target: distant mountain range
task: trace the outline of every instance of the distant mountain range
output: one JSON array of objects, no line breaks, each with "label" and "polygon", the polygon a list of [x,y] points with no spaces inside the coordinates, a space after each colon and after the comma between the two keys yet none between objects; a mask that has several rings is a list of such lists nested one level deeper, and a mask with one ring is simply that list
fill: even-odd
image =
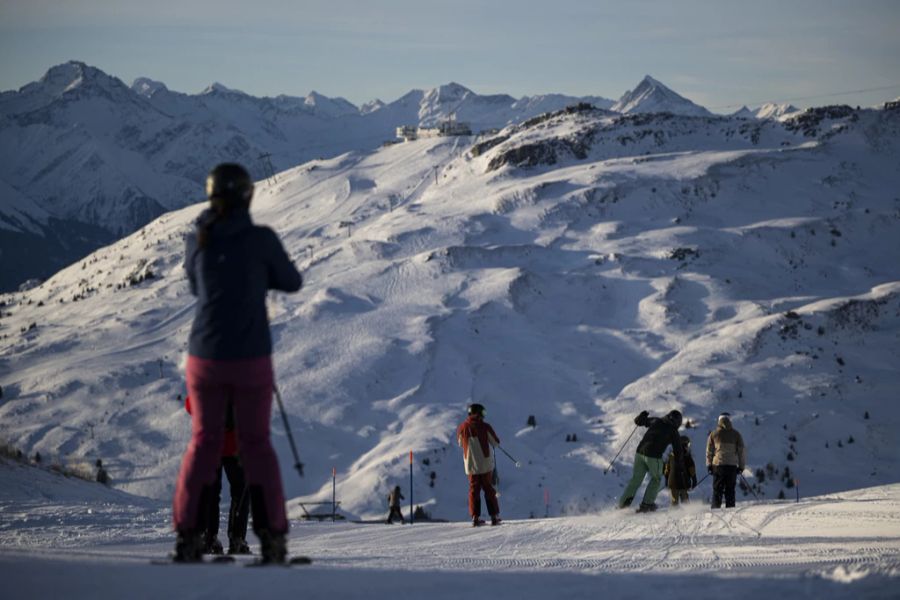
[{"label": "distant mountain range", "polygon": [[597,96],[580,97],[552,94],[516,98],[506,95],[480,95],[455,82],[427,90],[413,90],[391,103],[375,100],[358,107],[346,100],[311,92],[305,97],[256,97],[215,82],[197,95],[170,91],[163,82],[140,77],[130,86],[96,68],[74,60],[51,68],[42,78],[15,91],[0,92],[0,264],[0,291],[13,289],[26,279],[45,277],[96,248],[133,231],[163,213],[199,200],[204,176],[212,165],[225,159],[246,164],[257,179],[313,159],[375,148],[393,138],[397,125],[432,126],[450,118],[469,123],[474,132],[499,128],[580,102],[625,113],[668,112],[699,117],[712,114],[648,76],[616,102]]},{"label": "distant mountain range", "polygon": [[778,120],[793,116],[802,110],[788,103],[766,103],[755,109],[751,109],[745,106],[729,116],[745,119],[759,119],[763,120],[770,119]]}]

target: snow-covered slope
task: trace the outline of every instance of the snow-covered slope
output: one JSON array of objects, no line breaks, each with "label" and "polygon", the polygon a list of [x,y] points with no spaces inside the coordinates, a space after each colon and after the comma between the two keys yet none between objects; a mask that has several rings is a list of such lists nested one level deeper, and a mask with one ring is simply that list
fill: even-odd
[{"label": "snow-covered slope", "polygon": [[[268,174],[270,161],[276,172],[315,158],[330,157],[352,150],[372,150],[393,137],[397,125],[434,125],[454,113],[458,120],[468,120],[476,130],[502,127],[585,99],[560,96],[514,99],[508,96],[480,96],[456,83],[411,93],[390,104],[372,103],[361,110],[348,101],[312,92],[305,97],[257,98],[217,82],[195,95],[171,91],[161,82],[139,77],[131,87],[95,68],[75,61],[51,68],[39,81],[0,95],[0,188],[4,191],[0,214],[10,228],[17,219],[12,205],[24,197],[54,220],[16,230],[33,247],[48,239],[58,252],[32,254],[21,266],[32,277],[45,277],[84,255],[83,247],[94,249],[111,238],[129,233],[165,212],[197,201],[196,190],[211,165],[226,159],[243,163],[260,179]],[[22,279],[6,268],[0,275],[0,289],[10,290]],[[9,241],[0,238],[0,251],[16,251]]]},{"label": "snow-covered slope", "polygon": [[288,546],[291,553],[311,556],[314,564],[290,570],[236,568],[253,557],[238,557],[238,565],[162,567],[148,564],[171,550],[170,514],[167,505],[0,461],[0,567],[6,595],[13,598],[127,598],[194,597],[244,598],[264,592],[266,598],[296,598],[299,585],[306,598],[388,598],[400,596],[449,599],[477,593],[495,598],[594,598],[600,590],[613,597],[656,598],[664,588],[667,598],[741,597],[895,598],[900,566],[900,488],[897,484],[800,500],[742,503],[736,510],[712,511],[698,504],[650,515],[633,516],[614,511],[575,517],[505,521],[500,527],[473,529],[465,523],[417,523],[412,526],[374,524],[294,522]]},{"label": "snow-covered slope", "polygon": [[[702,465],[704,436],[721,410],[731,411],[750,448],[749,480],[767,498],[790,492],[798,478],[805,496],[893,482],[898,453],[898,332],[900,328],[900,208],[897,204],[900,112],[833,108],[807,112],[785,123],[660,115],[613,116],[601,110],[569,110],[516,125],[472,146],[467,138],[424,140],[307,163],[258,184],[253,218],[276,229],[307,278],[299,295],[273,295],[270,306],[278,379],[309,475],[300,481],[292,471],[281,421],[272,424],[290,497],[330,498],[331,468],[336,467],[341,506],[349,515],[380,516],[387,486],[407,480],[407,451],[415,451],[415,499],[436,517],[464,518],[464,480],[453,431],[469,401],[484,403],[506,449],[524,465],[518,469],[500,455],[504,516],[520,518],[544,513],[544,492],[550,490],[552,514],[596,510],[612,502],[628,474],[636,436],[607,476],[601,473],[634,428],[632,418],[641,408],[657,413],[679,407],[697,428],[686,430]],[[0,434],[27,451],[102,458],[121,489],[159,499],[169,496],[190,426],[178,397],[184,390],[179,368],[194,307],[181,271],[183,235],[202,206],[170,212],[135,233],[71,266],[32,291],[5,296],[0,331]]]},{"label": "snow-covered slope", "polygon": [[659,113],[664,112],[682,115],[695,116],[713,116],[708,110],[681,96],[652,77],[648,75],[632,90],[626,92],[610,109],[614,111],[624,113]]}]

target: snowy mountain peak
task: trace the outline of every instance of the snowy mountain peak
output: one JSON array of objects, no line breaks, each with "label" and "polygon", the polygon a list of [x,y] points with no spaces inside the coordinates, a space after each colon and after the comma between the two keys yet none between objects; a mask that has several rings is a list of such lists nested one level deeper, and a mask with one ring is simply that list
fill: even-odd
[{"label": "snowy mountain peak", "polygon": [[78,86],[83,82],[85,75],[89,68],[85,63],[78,61],[69,61],[69,62],[51,67],[43,77],[39,81],[39,83],[50,89],[54,89],[63,92]]},{"label": "snowy mountain peak", "polygon": [[756,113],[744,104],[740,109],[728,115],[733,118],[746,119],[756,119]]},{"label": "snowy mountain peak", "polygon": [[672,91],[668,87],[663,84],[648,74],[644,76],[644,77],[636,89],[640,89],[642,86],[651,88],[656,87],[661,88],[668,91]]},{"label": "snowy mountain peak", "polygon": [[160,91],[168,91],[167,87],[164,83],[144,77],[140,77],[135,79],[130,88],[139,95],[149,98]]},{"label": "snowy mountain peak", "polygon": [[305,98],[305,104],[309,106],[315,106],[324,102],[328,100],[328,98],[317,92],[314,90],[309,92]]},{"label": "snowy mountain peak", "polygon": [[435,102],[440,103],[445,103],[460,102],[473,93],[471,90],[460,84],[454,82],[450,82],[427,91],[425,95],[425,101],[431,103]]},{"label": "snowy mountain peak", "polygon": [[355,105],[343,98],[331,98],[312,90],[304,99],[304,105],[318,114],[325,117],[334,118],[359,113],[359,109]]},{"label": "snowy mountain peak", "polygon": [[373,113],[385,107],[386,105],[381,99],[376,99],[365,103],[360,107],[360,113],[364,115],[368,114]]},{"label": "snowy mountain peak", "polygon": [[134,94],[122,81],[80,61],[70,61],[50,68],[38,81],[31,82],[14,92],[4,92],[0,101],[0,113],[6,116],[31,114],[30,119],[45,120],[51,117],[49,112],[38,115],[37,111],[58,103],[61,106],[71,106],[81,101],[93,102],[97,97],[116,105],[128,105],[136,99]]},{"label": "snowy mountain peak", "polygon": [[634,90],[628,91],[613,105],[612,110],[623,113],[638,113],[665,112],[690,116],[711,116],[709,111],[675,92],[649,75],[646,75]]},{"label": "snowy mountain peak", "polygon": [[240,95],[247,96],[247,94],[241,90],[230,88],[218,82],[214,82],[201,91],[200,95],[222,94],[227,95]]},{"label": "snowy mountain peak", "polygon": [[36,92],[49,97],[59,97],[68,92],[80,89],[98,88],[106,90],[119,89],[125,86],[119,79],[111,76],[96,68],[79,61],[70,61],[50,68],[39,81],[28,85],[22,88],[22,92]]},{"label": "snowy mountain peak", "polygon": [[764,104],[756,110],[755,116],[759,119],[777,119],[800,111],[801,110],[789,103],[774,103],[770,102]]}]

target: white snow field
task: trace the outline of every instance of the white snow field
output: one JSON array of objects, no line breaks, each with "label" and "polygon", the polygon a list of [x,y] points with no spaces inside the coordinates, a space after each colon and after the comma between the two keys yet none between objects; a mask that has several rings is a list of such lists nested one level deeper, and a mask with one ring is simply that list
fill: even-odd
[{"label": "white snow field", "polygon": [[498,527],[473,528],[466,522],[401,525],[295,522],[289,544],[290,552],[315,557],[312,565],[287,568],[241,569],[250,556],[230,565],[152,565],[172,547],[167,505],[5,461],[0,467],[5,484],[0,492],[0,566],[6,598],[247,598],[387,598],[398,597],[448,599],[472,593],[501,598],[594,598],[604,594],[619,598],[759,597],[759,593],[791,598],[895,598],[900,566],[900,484],[791,501],[741,503],[735,510],[713,511],[698,503],[645,516],[611,510],[584,516],[506,521]]},{"label": "white snow field", "polygon": [[[30,457],[40,451],[45,463],[90,463],[100,457],[112,476],[114,491],[83,482],[43,483],[15,463],[0,470],[1,577],[27,598],[74,587],[83,596],[158,596],[161,585],[177,596],[307,595],[336,597],[437,596],[470,592],[482,582],[500,596],[683,597],[753,593],[838,597],[895,597],[898,572],[898,496],[900,343],[900,111],[837,108],[810,111],[784,122],[578,110],[533,119],[488,138],[437,138],[305,163],[257,185],[252,217],[276,229],[307,280],[301,293],[269,297],[277,377],[307,477],[297,478],[280,415],[273,415],[273,441],[279,454],[292,520],[304,515],[299,502],[331,500],[333,467],[341,514],[347,521],[384,519],[387,490],[400,484],[409,499],[409,450],[414,452],[413,502],[444,523],[418,523],[411,527],[327,523],[294,527],[290,548],[317,561],[304,572],[147,566],[172,547],[167,506],[189,432],[180,367],[194,308],[181,267],[183,239],[201,205],[170,213],[64,270],[36,288],[0,297],[0,437]],[[691,508],[645,516],[610,509],[627,479],[638,439],[632,419],[642,408],[656,414],[682,409],[702,477],[705,439],[720,412],[729,411],[750,452],[736,511],[708,512],[709,478],[700,485]],[[522,466],[499,455],[502,527],[473,530],[466,526],[466,483],[453,434],[469,402],[483,403],[504,447]]]}]

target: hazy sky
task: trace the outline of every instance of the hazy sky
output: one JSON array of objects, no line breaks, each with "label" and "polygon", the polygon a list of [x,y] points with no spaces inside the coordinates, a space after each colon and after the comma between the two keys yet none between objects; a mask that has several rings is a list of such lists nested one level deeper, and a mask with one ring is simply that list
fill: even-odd
[{"label": "hazy sky", "polygon": [[[0,90],[16,89],[41,77],[50,66],[75,59],[89,63],[130,84],[139,75],[161,80],[174,90],[196,93],[214,81],[257,95],[304,95],[311,90],[361,103],[376,98],[391,101],[413,88],[428,88],[455,80],[479,93],[506,93],[517,96],[554,92],[617,98],[648,73],[693,100],[721,113],[766,101],[793,100],[799,106],[840,102],[869,105],[900,96],[900,0],[615,0],[440,0],[0,0]],[[828,96],[842,91],[892,87],[863,93]]]}]

